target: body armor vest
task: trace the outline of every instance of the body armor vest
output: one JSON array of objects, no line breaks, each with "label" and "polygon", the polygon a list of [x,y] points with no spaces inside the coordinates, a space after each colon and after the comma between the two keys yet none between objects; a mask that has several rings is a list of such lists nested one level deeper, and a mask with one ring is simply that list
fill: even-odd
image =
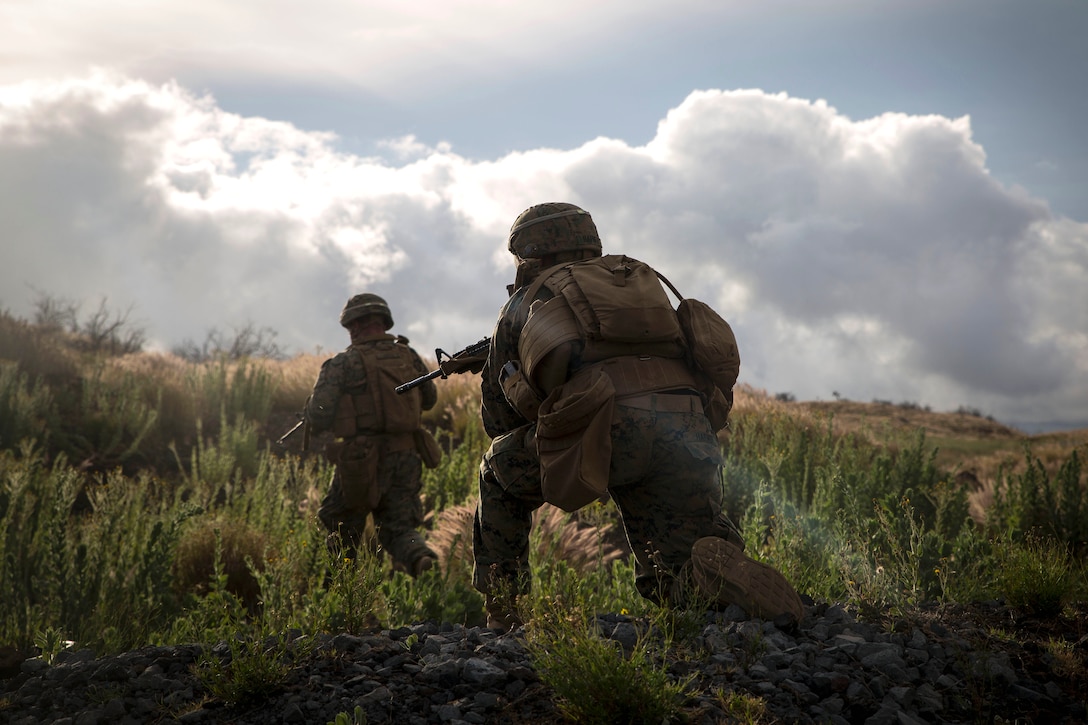
[{"label": "body armor vest", "polygon": [[422,408],[422,392],[416,388],[400,395],[394,389],[406,380],[414,379],[418,374],[415,354],[401,338],[386,335],[386,339],[354,345],[352,349],[360,356],[365,373],[364,383],[348,389],[339,399],[333,429],[335,435],[347,438],[359,435],[374,435],[411,433],[420,428]]}]

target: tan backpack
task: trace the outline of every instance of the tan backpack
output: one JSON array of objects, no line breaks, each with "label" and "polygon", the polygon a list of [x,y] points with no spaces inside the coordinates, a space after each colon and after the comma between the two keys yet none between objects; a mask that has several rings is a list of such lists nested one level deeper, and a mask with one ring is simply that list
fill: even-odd
[{"label": "tan backpack", "polygon": [[532,299],[541,285],[546,286],[556,295],[564,298],[571,311],[586,345],[582,359],[589,362],[630,353],[635,345],[639,353],[679,358],[683,353],[683,335],[670,301],[653,268],[638,260],[622,255],[605,255],[597,258],[558,265],[542,272],[526,292],[526,299]]},{"label": "tan backpack", "polygon": [[703,391],[708,399],[706,411],[716,431],[726,426],[733,401],[733,389],[740,372],[740,358],[736,339],[729,323],[708,305],[698,300],[683,297],[667,278],[658,273],[660,278],[678,298],[679,302],[676,313],[693,364],[710,384]]}]

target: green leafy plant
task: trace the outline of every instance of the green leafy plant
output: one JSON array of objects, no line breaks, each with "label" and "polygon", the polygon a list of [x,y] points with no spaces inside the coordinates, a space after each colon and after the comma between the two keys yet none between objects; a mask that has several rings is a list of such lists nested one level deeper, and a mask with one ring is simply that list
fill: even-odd
[{"label": "green leafy plant", "polygon": [[1034,456],[1028,446],[1024,446],[1024,469],[1016,474],[1002,469],[995,493],[995,499],[987,518],[987,524],[998,535],[1008,534],[1018,539],[1032,532],[1039,532],[1063,542],[1078,552],[1088,548],[1088,483],[1078,450],[1074,449],[1052,476],[1038,456]]},{"label": "green leafy plant", "polygon": [[333,720],[327,722],[326,725],[367,725],[368,720],[364,710],[361,706],[356,706],[351,714],[344,712],[338,713]]},{"label": "green leafy plant", "polygon": [[39,379],[31,385],[28,375],[20,371],[18,365],[12,362],[0,361],[0,445],[13,446],[25,438],[38,441],[46,435],[48,422],[56,417],[53,397],[50,389]]},{"label": "green leafy plant", "polygon": [[51,627],[46,627],[45,629],[38,632],[34,638],[35,646],[39,649],[41,658],[47,663],[51,664],[59,653],[69,648],[75,643],[70,640],[67,640],[62,631]]},{"label": "green leafy plant", "polygon": [[769,715],[766,702],[762,699],[748,693],[734,691],[719,690],[715,693],[720,706],[731,718],[730,722],[734,721],[747,725],[757,725],[772,722],[771,716]]},{"label": "green leafy plant", "polygon": [[532,619],[526,628],[525,646],[542,681],[554,690],[559,699],[559,710],[572,721],[591,724],[660,723],[672,721],[680,715],[683,694],[692,680],[691,676],[677,680],[669,674],[666,664],[654,655],[655,647],[646,635],[627,652],[618,642],[600,638],[596,627],[583,610],[569,607],[560,599],[538,600]]},{"label": "green leafy plant", "polygon": [[482,626],[485,622],[483,596],[473,588],[470,581],[464,576],[458,577],[438,567],[424,572],[414,579],[403,572],[394,572],[381,585],[389,627],[397,627],[425,621],[453,622],[469,626]]},{"label": "green leafy plant", "polygon": [[213,696],[232,706],[266,697],[279,689],[292,666],[285,661],[291,651],[282,641],[277,640],[270,646],[261,641],[242,637],[233,637],[227,641],[229,648],[229,656],[222,657],[206,650],[201,654],[193,668],[193,674],[205,689]]},{"label": "green leafy plant", "polygon": [[382,560],[367,549],[361,546],[355,559],[340,559],[330,556],[330,567],[324,589],[312,591],[314,606],[315,623],[324,631],[339,631],[360,633],[377,624],[376,613],[381,595],[381,588],[386,576]]},{"label": "green leafy plant", "polygon": [[459,445],[454,445],[455,439],[452,433],[439,431],[437,438],[446,452],[435,469],[424,469],[422,477],[424,499],[429,509],[439,512],[451,507],[464,504],[472,498],[477,489],[480,460],[490,441],[477,417],[474,423],[465,423],[462,432],[462,438]]},{"label": "green leafy plant", "polygon": [[998,545],[997,556],[1000,563],[997,585],[1010,605],[1028,608],[1038,615],[1044,617],[1054,616],[1061,612],[1063,603],[1075,588],[1077,570],[1065,545],[1055,539],[1030,533],[1022,544],[1006,541]]}]

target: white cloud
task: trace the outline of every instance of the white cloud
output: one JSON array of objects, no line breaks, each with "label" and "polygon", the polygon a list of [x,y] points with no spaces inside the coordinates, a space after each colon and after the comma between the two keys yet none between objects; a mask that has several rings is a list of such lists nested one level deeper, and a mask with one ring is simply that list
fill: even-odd
[{"label": "white cloud", "polygon": [[337,152],[332,136],[303,132],[288,124],[234,115],[175,84],[154,85],[105,73],[58,83],[28,83],[0,88],[0,218],[6,220],[0,262],[0,303],[20,315],[30,313],[36,290],[93,304],[104,295],[120,309],[132,304],[152,336],[168,345],[248,322],[276,329],[281,343],[296,349],[337,349],[347,342],[335,319],[345,299],[365,288],[388,297],[398,325],[424,351],[459,348],[489,333],[513,269],[504,236],[517,213],[535,202],[573,200],[593,213],[608,252],[625,252],[658,266],[685,294],[712,302],[734,323],[743,353],[742,381],[803,397],[913,400],[946,409],[968,404],[1009,420],[1088,418],[1088,225],[1052,216],[1044,202],[996,182],[986,170],[984,150],[972,140],[969,119],[893,114],[852,122],[826,103],[755,91],[699,91],[668,112],[645,148],[601,137],[575,149],[535,149],[484,162],[469,161],[447,146],[428,148],[409,138],[389,142],[406,152],[399,165]]},{"label": "white cloud", "polygon": [[723,12],[723,4],[699,0],[677,0],[667,6],[648,0],[602,0],[592,3],[558,0],[545,4],[517,3],[500,0],[320,0],[306,4],[281,0],[189,0],[148,0],[138,3],[115,0],[65,0],[64,4],[10,0],[0,5],[0,83],[47,75],[60,77],[98,67],[159,80],[177,77],[259,78],[329,84],[346,83],[384,95],[424,95],[454,77],[475,78],[498,75],[539,62],[542,54],[563,65],[600,51],[603,36],[620,33],[626,28],[651,26],[657,18],[681,14],[690,19]]}]

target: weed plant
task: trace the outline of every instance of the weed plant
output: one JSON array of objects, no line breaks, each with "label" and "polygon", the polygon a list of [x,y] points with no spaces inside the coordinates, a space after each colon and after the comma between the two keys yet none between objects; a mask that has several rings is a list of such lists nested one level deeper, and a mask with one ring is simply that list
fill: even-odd
[{"label": "weed plant", "polygon": [[587,601],[571,571],[563,566],[552,571],[551,583],[556,588],[534,597],[528,626],[525,631],[525,646],[542,681],[556,692],[560,711],[573,722],[611,724],[642,722],[663,723],[673,721],[680,713],[683,694],[694,676],[678,679],[671,676],[660,654],[669,649],[669,642],[654,642],[648,632],[656,631],[649,627],[630,650],[625,650],[618,642],[601,637],[597,628],[592,603]]},{"label": "weed plant", "polygon": [[439,430],[436,437],[445,454],[437,467],[433,469],[424,469],[422,477],[424,502],[427,510],[436,512],[464,504],[474,499],[478,492],[478,481],[480,461],[490,442],[483,430],[482,424],[477,417],[473,422],[464,425],[459,445],[451,432]]},{"label": "weed plant", "polygon": [[[439,381],[440,404],[428,419],[447,454],[437,469],[425,471],[423,496],[431,540],[441,549],[441,565],[413,580],[377,552],[346,563],[331,556],[315,512],[333,471],[321,457],[274,450],[266,435],[268,419],[295,415],[321,362],[317,355],[279,361],[215,359],[197,363],[163,357],[115,356],[68,344],[66,332],[32,327],[0,313],[0,592],[0,644],[50,657],[69,642],[107,654],[155,643],[223,644],[201,667],[208,687],[224,700],[241,700],[276,684],[300,650],[288,633],[357,632],[430,620],[477,624],[483,620],[482,599],[472,586],[472,563],[468,551],[480,456],[489,444],[478,416],[478,396],[471,374]],[[1037,614],[1051,614],[1085,594],[1083,557],[1088,535],[1088,488],[1079,448],[1057,464],[1024,451],[1024,465],[1004,471],[984,521],[970,517],[966,491],[940,466],[922,430],[906,438],[888,431],[863,435],[837,432],[831,419],[792,415],[788,403],[739,404],[724,452],[725,512],[739,524],[750,555],[779,567],[802,592],[818,600],[841,602],[870,617],[905,611],[925,601],[965,602],[998,597]],[[521,602],[534,657],[572,716],[589,723],[672,718],[684,684],[669,677],[648,641],[628,653],[599,638],[595,616],[613,612],[649,622],[668,639],[683,640],[700,628],[700,612],[662,610],[637,595],[630,553],[617,548],[618,515],[613,504],[601,501],[572,515],[541,509],[530,546],[531,592]],[[758,702],[753,705],[744,717],[758,720]]]},{"label": "weed plant", "polygon": [[1031,532],[1019,546],[1006,539],[999,543],[996,549],[998,579],[997,588],[1011,605],[1024,608],[1041,617],[1051,617],[1060,614],[1067,597],[1078,588],[1078,580],[1082,575],[1082,569],[1072,558],[1066,546],[1062,542]]},{"label": "weed plant", "polygon": [[326,725],[367,725],[368,720],[365,712],[362,707],[357,705],[351,714],[344,711],[340,712],[335,716],[334,720],[328,721]]},{"label": "weed plant", "polygon": [[1042,461],[1026,446],[1024,452],[1025,468],[1018,473],[1002,470],[993,505],[988,512],[987,523],[992,531],[1000,533],[1004,532],[1021,539],[1034,532],[1043,534],[1066,544],[1072,551],[1083,552],[1088,546],[1088,494],[1080,452],[1075,448],[1052,477]]},{"label": "weed plant", "polygon": [[31,384],[28,374],[20,370],[16,363],[0,361],[0,447],[11,449],[25,439],[39,441],[44,439],[49,425],[56,417],[54,400],[51,391],[40,379]]},{"label": "weed plant", "polygon": [[384,581],[381,587],[385,611],[385,621],[389,627],[399,627],[427,621],[456,623],[466,626],[483,626],[486,621],[483,596],[471,586],[471,571],[444,571],[439,567],[434,567],[414,579],[403,572],[397,571]]}]

